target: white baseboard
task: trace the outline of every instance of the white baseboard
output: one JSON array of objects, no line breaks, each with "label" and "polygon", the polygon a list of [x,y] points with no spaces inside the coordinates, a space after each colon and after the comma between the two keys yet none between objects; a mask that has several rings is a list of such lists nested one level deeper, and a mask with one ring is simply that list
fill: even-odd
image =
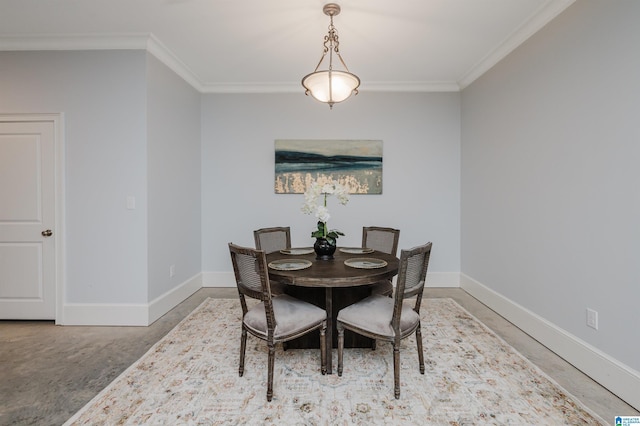
[{"label": "white baseboard", "polygon": [[[233,272],[202,272],[202,287],[235,287],[236,285],[234,274]],[[456,288],[460,287],[460,273],[437,272],[435,273],[428,273],[426,287],[441,287]]]},{"label": "white baseboard", "polygon": [[[232,288],[236,286],[235,279],[233,272],[228,272],[205,272],[197,274],[175,288],[146,304],[80,304],[68,303],[63,306],[64,312],[62,325],[78,325],[119,326],[148,326],[202,287]],[[460,287],[460,273],[429,273],[427,279],[427,287]]]},{"label": "white baseboard", "polygon": [[200,272],[194,276],[180,284],[180,285],[150,302],[148,312],[148,324],[151,324],[182,302],[202,287],[202,274]]},{"label": "white baseboard", "polygon": [[543,318],[485,286],[464,274],[461,274],[461,288],[518,327],[548,348],[635,408],[640,410],[640,373],[622,363]]},{"label": "white baseboard", "polygon": [[66,303],[62,306],[64,311],[63,320],[59,325],[92,326],[148,326],[148,306],[145,304],[121,304],[75,303]]},{"label": "white baseboard", "polygon": [[63,306],[64,312],[62,325],[101,326],[148,326],[202,287],[202,274],[198,274],[182,283],[177,287],[164,294],[147,304],[95,304],[91,303],[83,304],[68,303]]}]

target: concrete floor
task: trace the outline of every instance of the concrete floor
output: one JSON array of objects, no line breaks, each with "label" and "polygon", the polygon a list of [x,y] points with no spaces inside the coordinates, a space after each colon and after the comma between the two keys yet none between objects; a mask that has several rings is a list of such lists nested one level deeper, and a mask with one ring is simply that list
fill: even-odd
[{"label": "concrete floor", "polygon": [[[52,322],[32,321],[0,321],[0,425],[61,425],[119,375],[206,298],[237,298],[236,288],[217,289],[204,287],[149,327],[97,327],[55,326]],[[427,288],[425,297],[449,297],[455,300],[590,408],[612,424],[616,415],[639,415],[640,413],[515,327],[462,290]]]}]

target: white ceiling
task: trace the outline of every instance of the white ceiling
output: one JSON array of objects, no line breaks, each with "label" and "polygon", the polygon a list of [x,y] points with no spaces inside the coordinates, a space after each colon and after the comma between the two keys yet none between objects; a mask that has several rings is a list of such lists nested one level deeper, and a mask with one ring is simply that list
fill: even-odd
[{"label": "white ceiling", "polygon": [[[0,0],[0,50],[131,49],[147,49],[202,92],[278,92],[300,91],[300,79],[314,69],[321,55],[329,19],[322,11],[324,0]],[[576,0],[360,0],[338,0],[343,12],[333,19],[339,35],[341,53],[350,71],[362,78],[361,90],[453,91],[465,87]]]}]

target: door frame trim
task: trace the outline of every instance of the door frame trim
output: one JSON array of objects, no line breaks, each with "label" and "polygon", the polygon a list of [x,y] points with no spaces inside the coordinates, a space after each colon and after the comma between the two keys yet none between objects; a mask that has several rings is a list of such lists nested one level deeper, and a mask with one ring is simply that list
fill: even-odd
[{"label": "door frame trim", "polygon": [[65,190],[65,152],[64,113],[0,113],[0,122],[52,122],[54,127],[54,152],[55,204],[54,208],[55,220],[55,247],[54,251],[55,261],[55,275],[54,279],[55,299],[55,324],[60,325],[64,324],[65,279],[65,231],[64,227],[65,221]]}]

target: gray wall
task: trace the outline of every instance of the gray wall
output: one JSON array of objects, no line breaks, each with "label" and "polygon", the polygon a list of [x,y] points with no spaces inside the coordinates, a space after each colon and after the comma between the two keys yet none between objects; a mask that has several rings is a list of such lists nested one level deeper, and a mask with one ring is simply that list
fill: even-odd
[{"label": "gray wall", "polygon": [[[148,252],[149,302],[157,298],[201,272],[201,235],[200,114],[200,94],[183,80],[149,53],[147,59],[148,168]],[[175,265],[175,275],[171,278],[168,271],[171,265]]]},{"label": "gray wall", "polygon": [[[640,323],[636,312],[640,295],[640,191],[640,128],[638,122],[640,107],[640,57],[638,53],[640,2],[619,0],[614,2],[578,1],[517,50],[462,92],[462,272],[477,281],[633,368],[640,371]],[[587,306],[599,312],[599,331],[588,328],[585,323]]]},{"label": "gray wall", "polygon": [[[142,303],[147,301],[147,239],[146,171],[147,139],[145,52],[139,51],[57,52],[0,52],[0,113],[65,113],[66,173],[65,179],[66,267],[65,300],[72,303]],[[136,197],[136,210],[126,210],[127,195]]]},{"label": "gray wall", "polygon": [[330,226],[341,230],[347,235],[337,240],[341,246],[360,246],[363,225],[391,226],[401,229],[400,248],[408,248],[431,241],[435,244],[429,271],[459,275],[459,256],[460,102],[458,93],[402,94],[364,92],[331,110],[325,105],[304,96],[302,89],[299,94],[263,95],[203,95],[202,110],[202,155],[203,239],[202,262],[204,272],[232,272],[227,242],[254,246],[252,230],[270,226],[291,226],[293,245],[310,246],[313,242],[310,236],[317,220],[300,212],[304,197],[300,194],[274,194],[274,139],[378,139],[383,141],[383,193],[379,195],[354,195],[346,206],[339,205],[335,200],[329,199]]},{"label": "gray wall", "polygon": [[[65,138],[65,189],[66,263],[65,302],[89,305],[145,305],[201,272],[200,110],[200,94],[151,55],[143,51],[91,51],[73,52],[58,51],[54,52],[0,52],[0,113],[64,113]],[[128,196],[135,197],[135,210],[126,209]],[[175,265],[176,276],[169,278],[169,265]]]}]

